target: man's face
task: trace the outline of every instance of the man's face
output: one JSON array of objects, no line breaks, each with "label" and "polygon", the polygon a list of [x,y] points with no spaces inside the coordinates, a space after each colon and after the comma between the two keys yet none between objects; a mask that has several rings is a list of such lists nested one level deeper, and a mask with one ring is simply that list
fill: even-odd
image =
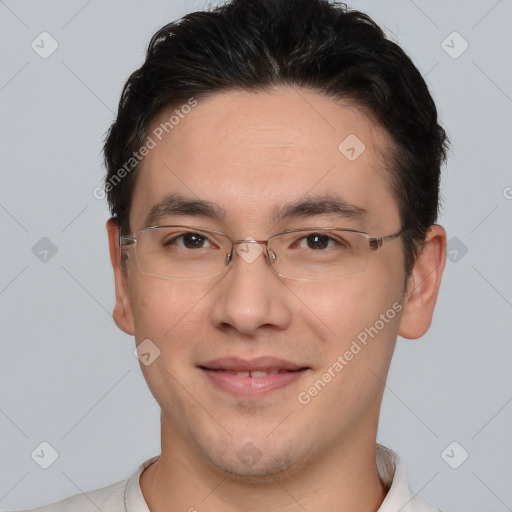
[{"label": "man's face", "polygon": [[[125,249],[128,253],[125,295],[115,314],[116,322],[128,333],[135,334],[137,345],[147,338],[160,349],[160,357],[142,369],[149,386],[162,409],[162,435],[191,457],[239,475],[272,474],[299,466],[320,456],[374,441],[384,381],[392,355],[400,321],[399,310],[405,283],[401,238],[397,238],[370,255],[366,271],[352,278],[330,281],[297,281],[281,278],[272,271],[263,255],[248,263],[235,251],[228,272],[205,280],[171,281],[142,274],[136,267],[133,247]],[[189,225],[222,231],[235,240],[250,238],[261,240],[288,229],[325,226],[358,229],[378,237],[400,231],[399,211],[386,182],[387,176],[379,154],[390,143],[383,130],[354,107],[341,107],[329,99],[308,91],[280,88],[271,93],[225,92],[202,100],[146,157],[135,188],[130,217],[132,234],[141,229],[152,207],[170,194],[213,203],[226,212],[222,219],[193,215],[165,215],[155,223]],[[295,216],[276,224],[272,213],[290,203],[313,197],[336,197],[367,212],[363,218],[347,217],[335,212]],[[266,356],[268,365],[301,368],[291,376],[237,376],[224,371],[225,359],[232,357],[247,363]],[[366,147],[354,161],[350,147],[340,152],[339,145],[350,135],[355,135]],[[153,123],[152,130],[172,115],[166,111]]]}]

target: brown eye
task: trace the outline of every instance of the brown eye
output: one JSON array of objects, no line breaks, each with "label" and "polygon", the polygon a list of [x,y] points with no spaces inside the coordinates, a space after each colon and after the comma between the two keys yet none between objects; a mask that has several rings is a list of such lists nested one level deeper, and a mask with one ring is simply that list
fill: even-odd
[{"label": "brown eye", "polygon": [[163,242],[163,246],[170,246],[174,245],[181,248],[192,249],[199,249],[207,247],[210,242],[206,236],[196,232],[187,232],[172,236]]},{"label": "brown eye", "polygon": [[324,233],[318,232],[314,232],[308,234],[297,241],[296,243],[299,248],[310,249],[319,251],[330,248],[342,248],[348,245],[344,240],[335,238]]},{"label": "brown eye", "polygon": [[313,249],[324,249],[329,246],[329,241],[331,238],[326,235],[318,233],[314,233],[305,237],[306,242],[308,248]]}]

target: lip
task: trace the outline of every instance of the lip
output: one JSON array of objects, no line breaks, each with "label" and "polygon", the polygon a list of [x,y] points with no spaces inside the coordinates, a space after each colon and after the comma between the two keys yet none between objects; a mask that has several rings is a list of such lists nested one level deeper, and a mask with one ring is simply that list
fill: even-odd
[{"label": "lip", "polygon": [[283,370],[295,371],[306,367],[283,359],[276,358],[269,356],[263,356],[251,359],[244,359],[236,357],[229,357],[212,360],[198,366],[212,370],[245,371]]},{"label": "lip", "polygon": [[[248,360],[235,357],[223,358],[212,360],[198,366],[205,376],[218,388],[237,397],[252,398],[261,398],[277,390],[285,387],[302,378],[310,368],[285,360],[267,356],[264,356]],[[269,371],[278,373],[255,377],[251,375],[247,376],[238,376],[231,372],[250,372]]]}]

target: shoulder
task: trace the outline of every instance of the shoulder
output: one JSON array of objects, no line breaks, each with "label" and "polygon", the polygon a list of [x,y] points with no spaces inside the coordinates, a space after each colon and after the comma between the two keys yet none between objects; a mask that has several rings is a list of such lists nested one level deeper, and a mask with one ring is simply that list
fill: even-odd
[{"label": "shoulder", "polygon": [[55,503],[33,509],[22,511],[20,512],[98,512],[99,509],[103,512],[125,512],[124,496],[127,481],[121,481],[106,487],[74,495],[63,500]]},{"label": "shoulder", "polygon": [[159,458],[159,455],[152,457],[141,464],[133,474],[126,480],[120,481],[105,487],[77,494],[55,503],[32,509],[19,511],[18,512],[123,512],[129,511],[132,512],[150,512],[141,490],[139,482],[140,476],[144,470]]}]

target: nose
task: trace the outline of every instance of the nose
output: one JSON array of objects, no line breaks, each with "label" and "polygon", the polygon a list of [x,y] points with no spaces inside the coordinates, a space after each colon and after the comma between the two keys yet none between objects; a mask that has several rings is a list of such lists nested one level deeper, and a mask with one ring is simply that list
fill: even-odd
[{"label": "nose", "polygon": [[254,335],[262,327],[281,330],[286,328],[290,323],[292,315],[292,300],[291,293],[271,267],[269,257],[273,258],[272,252],[267,256],[265,245],[252,240],[250,241],[236,241],[233,246],[233,250],[228,261],[231,268],[214,289],[211,311],[211,321],[216,328],[224,330],[233,330],[246,335]]},{"label": "nose", "polygon": [[261,254],[269,266],[272,266],[272,262],[277,258],[273,250],[268,248],[268,241],[260,241],[249,238],[244,240],[236,240],[232,241],[232,252],[226,256],[226,264],[230,264],[233,260],[234,254],[238,253],[239,255],[245,262],[250,263]]}]

